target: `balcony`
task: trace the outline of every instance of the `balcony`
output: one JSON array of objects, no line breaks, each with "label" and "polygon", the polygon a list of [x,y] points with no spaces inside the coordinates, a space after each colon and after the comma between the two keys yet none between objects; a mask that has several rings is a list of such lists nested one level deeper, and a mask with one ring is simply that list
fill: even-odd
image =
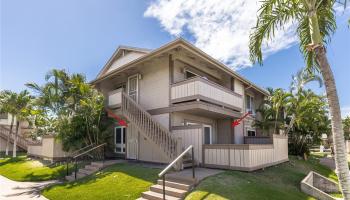
[{"label": "balcony", "polygon": [[108,107],[111,108],[117,108],[121,106],[122,100],[122,94],[123,90],[121,87],[120,89],[114,90],[108,93]]},{"label": "balcony", "polygon": [[176,83],[171,86],[171,103],[176,104],[183,102],[200,101],[232,110],[234,111],[241,112],[243,107],[243,97],[239,94],[232,91],[222,86],[208,80],[199,77],[195,77],[197,78],[190,79]]}]

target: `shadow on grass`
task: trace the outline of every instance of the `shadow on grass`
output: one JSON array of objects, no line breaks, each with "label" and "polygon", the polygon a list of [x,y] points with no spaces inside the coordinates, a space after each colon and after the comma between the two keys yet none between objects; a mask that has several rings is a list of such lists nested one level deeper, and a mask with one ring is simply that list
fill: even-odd
[{"label": "shadow on grass", "polygon": [[[87,185],[92,184],[116,172],[125,174],[136,179],[141,179],[141,180],[153,183],[156,182],[157,178],[158,178],[155,174],[145,173],[145,169],[149,169],[151,170],[150,168],[144,167],[140,164],[130,163],[120,163],[113,165],[106,168],[101,171],[91,175],[85,177],[76,181],[63,183],[55,185],[52,185],[43,191],[47,191],[51,189],[56,186],[63,186],[67,189],[72,189],[81,185]],[[156,169],[152,169],[157,171],[157,174],[160,170]]]},{"label": "shadow on grass", "polygon": [[[10,179],[20,181],[43,181],[57,179],[63,179],[66,174],[66,165],[62,164],[52,165],[48,165],[47,161],[40,160],[29,158],[25,155],[22,155],[15,158],[8,157],[0,161],[0,174]],[[67,166],[69,166],[69,171],[72,172],[73,165],[71,164]]]},{"label": "shadow on grass", "polygon": [[320,164],[318,158],[311,158],[307,161],[297,159],[296,157],[290,156],[291,161],[286,163],[253,172],[247,172],[229,171],[207,178],[198,185],[195,191],[188,195],[187,200],[208,199],[218,199],[223,198],[235,200],[236,199],[265,200],[276,200],[280,199],[289,200],[299,199],[303,200],[312,199],[300,190],[300,182],[307,174],[311,170],[318,172],[328,177],[334,178],[336,179],[335,173],[330,169]]}]

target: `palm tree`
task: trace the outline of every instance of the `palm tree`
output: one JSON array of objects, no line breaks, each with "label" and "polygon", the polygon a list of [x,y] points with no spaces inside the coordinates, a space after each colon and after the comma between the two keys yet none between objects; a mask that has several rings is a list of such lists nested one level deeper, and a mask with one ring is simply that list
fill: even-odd
[{"label": "palm tree", "polygon": [[344,199],[350,200],[350,177],[345,148],[343,128],[339,102],[333,73],[327,59],[325,46],[336,29],[335,15],[333,10],[334,0],[264,0],[259,11],[258,20],[253,32],[250,36],[250,58],[253,63],[257,62],[261,65],[263,57],[261,49],[264,39],[272,39],[276,30],[282,29],[285,24],[293,21],[297,26],[297,32],[300,44],[300,48],[304,56],[306,63],[306,67],[311,71],[319,70],[321,72],[324,82],[330,111],[335,155],[335,160],[339,182],[343,193]]},{"label": "palm tree", "polygon": [[346,137],[346,139],[349,139],[350,137],[350,116],[348,116],[344,119],[343,120],[344,133]]},{"label": "palm tree", "polygon": [[268,101],[266,101],[262,103],[257,110],[257,114],[261,115],[260,116],[258,120],[257,118],[254,123],[254,126],[258,128],[262,131],[263,135],[267,135],[268,134],[270,129],[273,127],[274,123],[274,113],[271,108],[273,108],[272,107]]},{"label": "palm tree", "polygon": [[0,106],[1,112],[9,113],[11,116],[10,132],[9,133],[7,137],[5,154],[6,154],[7,157],[9,154],[10,139],[11,137],[14,123],[15,117],[14,113],[16,112],[15,105],[17,94],[13,92],[8,90],[3,90],[5,91],[1,91],[0,96]]},{"label": "palm tree", "polygon": [[295,99],[291,99],[290,105],[288,108],[289,111],[292,112],[291,120],[290,121],[285,132],[286,135],[288,135],[294,124],[295,120],[295,108],[296,104],[294,103],[298,102],[298,97],[300,97],[300,94],[303,90],[305,85],[310,82],[315,81],[319,82],[319,87],[322,87],[323,83],[322,79],[319,75],[312,73],[310,73],[310,71],[306,69],[302,69],[297,72],[297,74],[292,76],[292,82],[290,87],[290,91],[295,97]]},{"label": "palm tree", "polygon": [[277,128],[277,123],[282,120],[283,120],[285,116],[284,115],[285,109],[289,102],[290,96],[291,98],[291,93],[285,92],[283,89],[279,88],[274,90],[272,89],[268,89],[269,93],[270,91],[269,102],[270,100],[272,107],[273,112],[274,110],[274,117],[275,121],[274,126],[274,134],[276,134]]},{"label": "palm tree", "polygon": [[16,118],[16,129],[14,138],[13,151],[13,157],[15,157],[17,156],[16,151],[17,153],[17,140],[20,123],[20,121],[22,121],[27,120],[30,114],[30,103],[32,99],[32,97],[27,90],[23,90],[25,91],[21,91],[17,96],[15,103],[15,113],[13,113]]}]

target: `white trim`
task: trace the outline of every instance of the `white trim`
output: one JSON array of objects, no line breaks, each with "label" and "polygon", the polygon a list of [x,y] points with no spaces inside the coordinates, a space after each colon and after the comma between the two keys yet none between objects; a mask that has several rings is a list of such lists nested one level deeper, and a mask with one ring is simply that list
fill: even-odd
[{"label": "white trim", "polygon": [[[125,154],[127,149],[126,149],[126,142],[123,143],[123,140],[124,140],[124,130],[126,130],[126,127],[123,126],[118,126],[114,128],[114,151],[115,153],[119,153],[119,154]],[[116,149],[118,144],[116,143],[116,131],[117,129],[121,129],[121,143],[119,145],[122,145],[120,147],[121,148],[121,151],[119,152]],[[125,137],[127,137],[125,133]],[[126,138],[125,138],[125,141],[126,141]],[[123,151],[124,150],[124,151]]]},{"label": "white trim", "polygon": [[129,91],[130,85],[130,79],[135,78],[136,78],[136,101],[138,104],[139,98],[139,74],[135,74],[133,75],[132,75],[128,77],[127,86],[127,93],[130,97]]},{"label": "white trim", "polygon": [[[255,115],[255,110],[254,106],[255,108],[254,101],[255,97],[247,93],[245,93],[245,108],[246,112],[251,111],[253,116]],[[247,106],[247,95],[250,99],[250,108],[248,111]]]},{"label": "white trim", "polygon": [[254,132],[254,136],[251,137],[253,137],[258,136],[256,134],[256,130],[251,128],[246,128],[246,136],[250,136],[248,135],[248,131],[250,131]]}]

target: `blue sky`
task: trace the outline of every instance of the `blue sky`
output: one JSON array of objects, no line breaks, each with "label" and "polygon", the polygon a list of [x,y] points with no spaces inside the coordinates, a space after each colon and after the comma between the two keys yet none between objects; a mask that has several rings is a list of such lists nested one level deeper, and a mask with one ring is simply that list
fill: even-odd
[{"label": "blue sky", "polygon": [[[277,39],[263,49],[268,55],[263,66],[250,66],[247,59],[247,32],[251,28],[246,24],[254,24],[256,10],[258,5],[244,2],[223,0],[218,4],[215,0],[200,2],[191,0],[183,1],[166,0],[148,1],[130,0],[126,1],[108,0],[61,0],[57,1],[37,0],[0,0],[1,10],[0,89],[9,89],[17,91],[25,89],[24,84],[31,81],[42,83],[46,72],[53,68],[63,68],[71,72],[77,72],[84,73],[91,81],[110,57],[118,45],[126,45],[149,48],[156,48],[180,36],[184,37],[208,53],[236,69],[241,74],[262,87],[281,87],[287,89],[291,81],[291,75],[296,73],[303,65],[303,60],[298,48],[292,23],[277,33]],[[350,102],[349,81],[350,31],[345,22],[350,16],[350,11],[338,12],[338,28],[328,48],[328,56],[335,75],[342,109],[344,113],[350,113]],[[311,84],[310,88],[316,88],[315,84]]]}]

